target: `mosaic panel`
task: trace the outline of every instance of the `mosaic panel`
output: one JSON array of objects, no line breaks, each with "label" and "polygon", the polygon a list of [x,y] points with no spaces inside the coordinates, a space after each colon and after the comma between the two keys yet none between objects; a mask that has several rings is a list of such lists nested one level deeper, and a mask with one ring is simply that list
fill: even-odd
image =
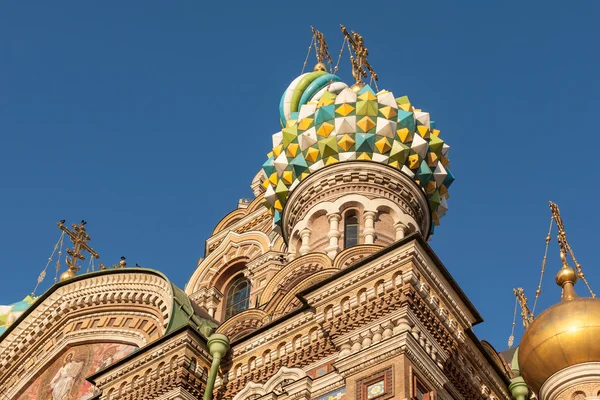
[{"label": "mosaic panel", "polygon": [[101,343],[76,346],[69,349],[45,369],[41,373],[18,398],[18,400],[89,400],[97,394],[95,388],[84,378],[110,365],[129,354],[137,348],[133,346],[110,343]]}]

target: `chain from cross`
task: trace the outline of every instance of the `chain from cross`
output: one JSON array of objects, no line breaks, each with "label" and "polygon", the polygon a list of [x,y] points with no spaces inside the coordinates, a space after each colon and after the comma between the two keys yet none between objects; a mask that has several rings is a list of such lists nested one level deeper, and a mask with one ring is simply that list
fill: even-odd
[{"label": "chain from cross", "polygon": [[353,31],[349,33],[344,25],[340,25],[342,33],[343,33],[346,39],[352,48],[354,55],[350,55],[352,67],[352,74],[357,85],[362,84],[362,79],[367,77],[367,71],[370,73],[374,81],[378,81],[378,76],[369,63],[367,59],[368,55],[368,50],[364,44],[363,37],[359,34]]},{"label": "chain from cross", "polygon": [[64,224],[65,220],[61,220],[57,224],[59,228],[69,236],[73,244],[73,249],[66,249],[67,254],[72,257],[66,259],[69,269],[75,272],[81,268],[77,266],[78,260],[82,261],[86,259],[82,252],[87,251],[95,260],[100,258],[99,254],[90,247],[88,243],[91,240],[85,229],[86,221],[82,221],[79,225],[75,224],[72,224],[72,231],[67,228]]}]

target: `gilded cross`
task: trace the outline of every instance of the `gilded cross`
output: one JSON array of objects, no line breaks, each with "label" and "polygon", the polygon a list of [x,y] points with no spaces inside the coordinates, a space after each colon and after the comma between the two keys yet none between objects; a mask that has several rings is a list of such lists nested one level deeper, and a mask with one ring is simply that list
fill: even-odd
[{"label": "gilded cross", "polygon": [[66,260],[67,264],[72,272],[76,272],[81,268],[77,266],[78,260],[86,260],[82,253],[86,250],[95,260],[100,258],[99,254],[90,247],[88,243],[91,240],[85,229],[86,221],[82,220],[80,224],[72,224],[72,231],[67,228],[64,224],[65,220],[62,220],[57,223],[59,228],[67,234],[73,243],[73,249],[66,249],[67,254],[72,257],[67,257]]},{"label": "gilded cross", "polygon": [[328,51],[328,46],[325,40],[324,34],[311,26],[312,31],[315,45],[316,52],[316,56],[318,63],[324,66],[327,64],[332,64],[333,61]]},{"label": "gilded cross", "polygon": [[378,81],[378,76],[369,63],[367,59],[368,55],[368,50],[364,44],[363,37],[359,34],[353,31],[349,33],[344,25],[340,25],[342,32],[352,49],[354,55],[351,53],[350,57],[352,66],[352,74],[357,85],[362,86],[362,79],[367,77],[367,71],[370,73],[374,81]]},{"label": "gilded cross", "polygon": [[534,316],[527,304],[527,299],[522,288],[512,289],[520,305],[521,309],[521,314],[523,321],[523,326],[527,329],[529,325],[533,322]]}]

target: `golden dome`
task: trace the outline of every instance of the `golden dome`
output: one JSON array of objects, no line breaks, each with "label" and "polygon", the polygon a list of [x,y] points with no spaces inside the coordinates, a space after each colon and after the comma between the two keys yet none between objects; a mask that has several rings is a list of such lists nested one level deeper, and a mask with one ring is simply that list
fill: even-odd
[{"label": "golden dome", "polygon": [[567,367],[586,362],[600,362],[600,343],[597,339],[600,335],[600,299],[592,298],[579,298],[575,293],[573,286],[577,279],[577,273],[565,263],[563,267],[556,275],[556,282],[563,287],[563,296],[562,301],[552,306],[536,317],[524,334],[520,345],[518,358],[521,374],[526,383],[537,394],[541,386],[549,377]]}]

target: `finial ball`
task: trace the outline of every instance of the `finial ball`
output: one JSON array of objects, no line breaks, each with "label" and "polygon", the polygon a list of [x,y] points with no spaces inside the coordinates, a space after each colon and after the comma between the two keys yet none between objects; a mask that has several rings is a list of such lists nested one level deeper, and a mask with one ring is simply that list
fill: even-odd
[{"label": "finial ball", "polygon": [[62,282],[73,278],[76,276],[76,272],[73,270],[69,268],[67,271],[63,272],[60,276],[60,281]]},{"label": "finial ball", "polygon": [[325,64],[321,62],[320,62],[316,64],[314,68],[314,71],[322,71],[327,72],[327,68]]},{"label": "finial ball", "polygon": [[575,284],[578,279],[577,273],[573,268],[568,266],[564,266],[564,267],[560,269],[556,275],[556,282],[559,286],[563,287],[566,283],[570,283]]}]

